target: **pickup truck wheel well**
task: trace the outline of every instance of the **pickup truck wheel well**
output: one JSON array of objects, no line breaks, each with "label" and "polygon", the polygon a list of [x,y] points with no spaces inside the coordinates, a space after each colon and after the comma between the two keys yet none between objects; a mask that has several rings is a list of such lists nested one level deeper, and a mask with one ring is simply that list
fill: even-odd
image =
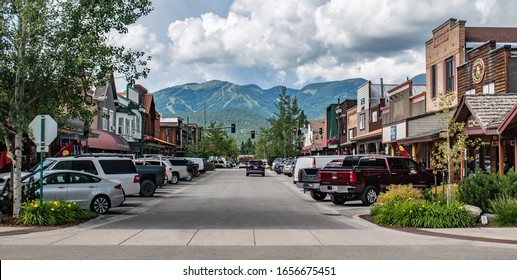
[{"label": "pickup truck wheel well", "polygon": [[330,195],[332,203],[336,205],[342,205],[346,202],[346,198],[345,195],[341,194],[331,193]]},{"label": "pickup truck wheel well", "polygon": [[325,199],[327,195],[328,194],[317,190],[311,190],[310,193],[311,196],[314,200],[321,201]]},{"label": "pickup truck wheel well", "polygon": [[152,197],[154,194],[156,189],[156,185],[155,182],[149,179],[144,179],[144,180],[140,182],[140,196],[145,197]]}]

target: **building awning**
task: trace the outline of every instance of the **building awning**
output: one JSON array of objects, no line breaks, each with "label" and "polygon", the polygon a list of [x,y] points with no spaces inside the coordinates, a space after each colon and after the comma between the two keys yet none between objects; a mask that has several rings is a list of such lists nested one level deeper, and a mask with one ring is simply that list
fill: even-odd
[{"label": "building awning", "polygon": [[315,151],[322,150],[322,147],[319,145],[312,144],[312,145],[305,146],[301,149],[304,151]]},{"label": "building awning", "polygon": [[146,143],[153,142],[157,144],[161,144],[170,147],[176,147],[177,145],[173,143],[168,142],[151,136],[144,135],[144,140]]},{"label": "building awning", "polygon": [[89,148],[106,150],[115,151],[130,151],[130,147],[127,140],[121,136],[113,133],[101,130],[91,129],[91,136],[88,138],[87,143]]},{"label": "building awning", "polygon": [[432,142],[437,140],[440,139],[440,132],[443,130],[440,128],[438,129],[432,130],[427,132],[397,140],[397,141],[392,142],[394,143],[405,144],[403,145],[417,143]]},{"label": "building awning", "polygon": [[353,142],[362,141],[374,138],[382,137],[382,128],[375,130],[364,134],[353,138],[351,139]]}]

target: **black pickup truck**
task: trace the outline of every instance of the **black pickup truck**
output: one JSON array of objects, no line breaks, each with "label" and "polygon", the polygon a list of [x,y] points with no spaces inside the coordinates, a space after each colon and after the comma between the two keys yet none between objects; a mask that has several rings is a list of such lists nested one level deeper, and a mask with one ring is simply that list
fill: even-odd
[{"label": "black pickup truck", "polygon": [[147,197],[152,197],[157,189],[155,188],[165,185],[166,179],[166,173],[165,166],[155,165],[148,165],[141,161],[134,161],[138,173],[140,178],[140,196]]}]

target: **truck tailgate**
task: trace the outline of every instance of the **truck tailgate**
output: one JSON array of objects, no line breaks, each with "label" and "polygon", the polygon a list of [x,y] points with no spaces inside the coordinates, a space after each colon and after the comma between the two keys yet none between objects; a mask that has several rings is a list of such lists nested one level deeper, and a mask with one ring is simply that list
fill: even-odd
[{"label": "truck tailgate", "polygon": [[319,181],[321,185],[346,185],[351,183],[350,178],[351,180],[351,176],[352,170],[348,169],[321,169],[319,172]]},{"label": "truck tailgate", "polygon": [[319,168],[302,168],[304,169],[300,169],[299,174],[298,181],[303,182],[318,182],[318,172]]}]

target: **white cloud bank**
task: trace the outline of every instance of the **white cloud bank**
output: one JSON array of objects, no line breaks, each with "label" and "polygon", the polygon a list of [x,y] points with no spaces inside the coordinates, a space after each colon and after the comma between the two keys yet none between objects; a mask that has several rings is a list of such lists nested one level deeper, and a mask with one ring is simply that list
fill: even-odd
[{"label": "white cloud bank", "polygon": [[425,72],[424,42],[431,38],[433,29],[451,17],[467,21],[468,26],[516,26],[513,13],[517,8],[517,2],[502,0],[449,0],[419,1],[401,0],[397,1],[379,0],[344,1],[340,0],[235,0],[225,18],[211,13],[170,23],[168,29],[168,41],[160,40],[153,30],[143,26],[133,26],[125,37],[120,39],[126,46],[145,51],[152,56],[150,79],[141,82],[153,91],[169,86],[191,82],[201,82],[213,79],[227,80],[235,83],[246,84],[254,83],[265,88],[280,84],[299,88],[310,82],[332,81],[358,77],[374,80],[382,78],[387,82],[399,83],[410,77]]}]

